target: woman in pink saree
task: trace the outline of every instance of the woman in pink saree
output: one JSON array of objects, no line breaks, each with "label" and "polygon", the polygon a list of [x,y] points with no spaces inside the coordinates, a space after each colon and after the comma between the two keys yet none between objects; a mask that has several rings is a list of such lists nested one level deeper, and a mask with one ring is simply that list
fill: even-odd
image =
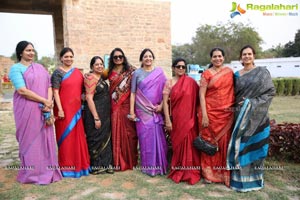
[{"label": "woman in pink saree", "polygon": [[43,185],[58,181],[63,177],[58,167],[58,162],[56,152],[56,146],[54,136],[53,128],[52,124],[45,124],[47,119],[44,114],[49,113],[52,107],[52,91],[51,87],[50,76],[43,66],[33,62],[35,52],[32,43],[25,41],[18,42],[16,49],[16,54],[19,62],[13,65],[10,70],[9,76],[16,90],[14,94],[13,104],[16,129],[16,137],[19,144],[19,149],[20,167],[17,178],[18,182],[25,183],[39,184]]},{"label": "woman in pink saree", "polygon": [[166,174],[167,170],[167,147],[165,135],[163,129],[164,121],[161,113],[162,111],[162,94],[166,78],[163,71],[160,67],[153,67],[154,53],[149,49],[144,49],[140,56],[140,60],[142,63],[142,67],[135,71],[132,79],[130,103],[130,119],[136,122],[137,133],[139,142],[141,163],[140,162],[141,171],[147,175],[154,176],[159,174],[162,175]]}]

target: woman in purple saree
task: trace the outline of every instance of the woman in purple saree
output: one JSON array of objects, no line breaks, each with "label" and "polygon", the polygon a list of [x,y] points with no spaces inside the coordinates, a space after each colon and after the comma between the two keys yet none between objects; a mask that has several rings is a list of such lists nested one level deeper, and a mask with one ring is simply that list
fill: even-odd
[{"label": "woman in purple saree", "polygon": [[[14,64],[11,68],[9,76],[16,90],[14,94],[13,104],[16,129],[16,137],[19,144],[19,156],[21,163],[17,179],[20,183],[47,184],[58,181],[62,178],[60,171],[58,168],[58,162],[56,152],[56,144],[52,125],[46,125],[44,112],[48,113],[52,107],[52,91],[50,81],[50,77],[48,73],[42,65],[35,63],[33,63],[34,53],[33,45],[26,41],[22,41],[17,44],[16,53],[19,63]],[[42,109],[39,107],[41,106],[45,107]]]},{"label": "woman in purple saree", "polygon": [[162,109],[162,93],[166,78],[162,69],[158,67],[153,67],[152,65],[154,58],[153,52],[149,49],[144,49],[139,57],[142,64],[141,68],[135,71],[133,76],[131,88],[130,111],[130,119],[136,122],[137,133],[139,142],[141,164],[140,162],[141,171],[151,176],[167,174],[167,145],[163,127],[164,121],[161,113]]}]

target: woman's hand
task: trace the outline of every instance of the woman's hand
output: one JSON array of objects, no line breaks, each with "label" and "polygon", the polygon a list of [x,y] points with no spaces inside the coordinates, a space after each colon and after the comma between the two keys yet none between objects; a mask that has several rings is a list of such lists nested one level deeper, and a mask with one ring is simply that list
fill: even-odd
[{"label": "woman's hand", "polygon": [[136,117],[135,113],[130,114],[128,115],[128,119],[132,121],[135,121]]},{"label": "woman's hand", "polygon": [[246,98],[244,97],[241,98],[244,99],[237,104],[242,105],[243,105],[244,102]]},{"label": "woman's hand", "polygon": [[169,132],[173,131],[172,130],[172,122],[166,122],[165,125],[165,129]]},{"label": "woman's hand", "polygon": [[163,104],[162,103],[158,105],[157,104],[155,112],[157,113],[161,112],[163,108]]},{"label": "woman's hand", "polygon": [[50,110],[52,108],[53,104],[52,100],[45,100],[43,104],[44,104],[44,106],[49,108]]},{"label": "woman's hand", "polygon": [[58,113],[58,118],[60,119],[64,119],[65,115],[64,116],[64,111],[63,110],[59,110]]},{"label": "woman's hand", "polygon": [[209,120],[207,115],[204,115],[202,119],[202,126],[204,127],[208,127],[209,123]]},{"label": "woman's hand", "polygon": [[101,125],[101,120],[99,119],[97,120],[95,120],[95,128],[98,129],[100,128],[102,124]]}]

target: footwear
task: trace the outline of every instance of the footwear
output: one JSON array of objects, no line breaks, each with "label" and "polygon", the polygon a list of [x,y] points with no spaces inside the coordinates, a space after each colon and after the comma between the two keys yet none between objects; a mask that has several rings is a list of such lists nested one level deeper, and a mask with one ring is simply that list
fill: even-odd
[{"label": "footwear", "polygon": [[106,170],[106,173],[113,174],[114,174],[114,170],[111,168],[110,168]]},{"label": "footwear", "polygon": [[94,170],[90,173],[94,175],[100,174],[104,174],[106,171],[106,169],[100,169],[98,170]]},{"label": "footwear", "polygon": [[204,178],[204,183],[207,184],[211,184],[212,182],[212,181],[205,179]]}]

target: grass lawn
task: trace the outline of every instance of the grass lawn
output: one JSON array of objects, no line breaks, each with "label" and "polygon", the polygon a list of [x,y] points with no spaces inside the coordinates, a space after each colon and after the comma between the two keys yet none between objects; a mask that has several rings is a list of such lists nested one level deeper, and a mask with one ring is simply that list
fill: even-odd
[{"label": "grass lawn", "polygon": [[296,96],[275,96],[269,109],[270,119],[275,119],[277,123],[289,122],[292,123],[300,123],[300,95]]},{"label": "grass lawn", "polygon": [[[19,184],[16,180],[17,171],[3,167],[0,168],[0,199],[99,199],[200,199],[231,199],[235,200],[244,199],[253,199],[257,200],[272,199],[287,199],[295,200],[299,199],[300,193],[300,164],[278,161],[268,157],[265,163],[265,188],[259,191],[244,193],[235,192],[221,184],[204,184],[202,181],[193,186],[183,183],[176,184],[165,176],[150,177],[143,174],[137,169],[132,171],[118,172],[112,175],[107,174],[97,175],[92,175],[78,179],[65,178],[58,182],[46,186],[42,186],[27,184]],[[275,97],[270,108],[270,118],[275,119],[277,123],[288,122],[300,123],[300,103],[299,105],[300,96],[294,97]],[[12,128],[7,132],[0,131],[0,162],[11,159],[15,160],[8,166],[18,165],[17,144],[15,140],[14,129]]]}]

